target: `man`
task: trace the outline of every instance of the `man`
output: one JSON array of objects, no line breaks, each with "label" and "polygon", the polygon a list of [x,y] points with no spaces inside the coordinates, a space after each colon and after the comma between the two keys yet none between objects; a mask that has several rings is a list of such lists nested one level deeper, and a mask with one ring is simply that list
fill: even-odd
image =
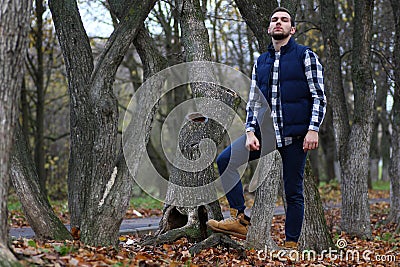
[{"label": "man", "polygon": [[[292,36],[296,32],[295,24],[289,11],[281,6],[272,11],[268,32],[272,38],[272,43],[268,46],[268,51],[260,56],[254,66],[252,76],[252,80],[247,107],[246,130],[246,135],[236,140],[217,157],[217,164],[226,193],[233,217],[222,221],[208,220],[207,225],[214,231],[226,233],[245,239],[250,222],[250,218],[244,214],[245,207],[242,184],[237,168],[247,162],[256,159],[270,151],[270,147],[264,150],[264,146],[272,146],[266,140],[263,147],[261,136],[269,138],[262,131],[266,126],[259,122],[263,108],[267,104],[261,100],[264,96],[270,108],[277,148],[282,158],[284,186],[287,204],[287,209],[285,227],[285,248],[296,248],[302,226],[304,214],[303,179],[307,151],[318,148],[318,132],[326,111],[326,100],[323,81],[323,68],[316,54],[307,47],[297,44]],[[244,153],[247,148],[248,154]]]}]

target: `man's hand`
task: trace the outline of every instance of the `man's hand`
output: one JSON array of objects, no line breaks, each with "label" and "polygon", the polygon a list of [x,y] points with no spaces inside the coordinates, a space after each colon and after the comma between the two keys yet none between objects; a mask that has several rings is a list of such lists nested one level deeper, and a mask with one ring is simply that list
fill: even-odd
[{"label": "man's hand", "polygon": [[260,145],[259,141],[253,131],[252,133],[251,131],[246,133],[246,145],[245,145],[248,150],[251,151],[259,150],[260,149]]},{"label": "man's hand", "polygon": [[312,150],[318,148],[318,132],[310,130],[309,130],[304,139],[303,146],[304,153],[305,152],[309,151],[307,150]]}]

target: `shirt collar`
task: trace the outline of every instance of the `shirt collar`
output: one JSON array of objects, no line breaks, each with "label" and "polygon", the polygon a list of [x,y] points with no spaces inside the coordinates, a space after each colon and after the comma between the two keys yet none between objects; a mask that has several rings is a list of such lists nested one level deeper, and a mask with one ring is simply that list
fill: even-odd
[{"label": "shirt collar", "polygon": [[[286,45],[283,46],[282,45],[280,50],[281,54],[285,54],[295,43],[295,40],[291,37]],[[275,50],[271,42],[269,46],[268,45],[268,50],[271,55],[275,55]]]}]

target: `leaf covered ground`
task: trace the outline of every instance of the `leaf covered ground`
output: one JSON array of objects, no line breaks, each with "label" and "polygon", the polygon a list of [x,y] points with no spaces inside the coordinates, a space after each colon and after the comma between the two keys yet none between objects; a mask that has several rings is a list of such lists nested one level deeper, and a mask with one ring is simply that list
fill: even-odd
[{"label": "leaf covered ground", "polygon": [[[332,208],[326,211],[326,219],[334,240],[342,249],[340,250],[336,247],[323,255],[315,255],[310,252],[296,253],[295,251],[289,252],[278,258],[271,257],[269,253],[264,251],[246,250],[244,255],[238,251],[220,246],[203,250],[199,254],[191,255],[188,249],[193,245],[185,238],[180,239],[173,243],[156,246],[141,246],[142,237],[129,235],[120,236],[119,248],[85,246],[81,241],[67,241],[63,242],[49,241],[44,242],[30,239],[18,239],[11,242],[12,249],[24,266],[400,266],[400,234],[395,234],[395,224],[386,224],[386,219],[389,209],[389,205],[385,200],[371,205],[371,224],[373,231],[373,240],[362,240],[351,238],[340,231],[340,208]],[[272,231],[272,235],[278,245],[282,245],[284,230],[284,216],[275,216]],[[153,208],[140,208],[131,206],[126,217],[135,217],[160,215],[160,210]],[[340,198],[340,191],[333,187],[321,187],[324,203],[333,203]],[[370,198],[387,199],[388,191],[375,191],[370,191]],[[13,219],[11,214],[11,221],[19,222],[13,225],[26,225],[22,215],[13,215],[18,216],[20,220]],[[68,221],[68,216],[64,216],[65,221]],[[251,201],[251,195],[247,199]]]}]

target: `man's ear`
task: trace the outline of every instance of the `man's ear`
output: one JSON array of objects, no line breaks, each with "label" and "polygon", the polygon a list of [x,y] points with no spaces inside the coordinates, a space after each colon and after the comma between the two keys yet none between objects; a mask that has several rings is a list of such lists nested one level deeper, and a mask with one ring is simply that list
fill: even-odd
[{"label": "man's ear", "polygon": [[296,27],[291,27],[291,29],[290,33],[293,35],[296,31]]}]

